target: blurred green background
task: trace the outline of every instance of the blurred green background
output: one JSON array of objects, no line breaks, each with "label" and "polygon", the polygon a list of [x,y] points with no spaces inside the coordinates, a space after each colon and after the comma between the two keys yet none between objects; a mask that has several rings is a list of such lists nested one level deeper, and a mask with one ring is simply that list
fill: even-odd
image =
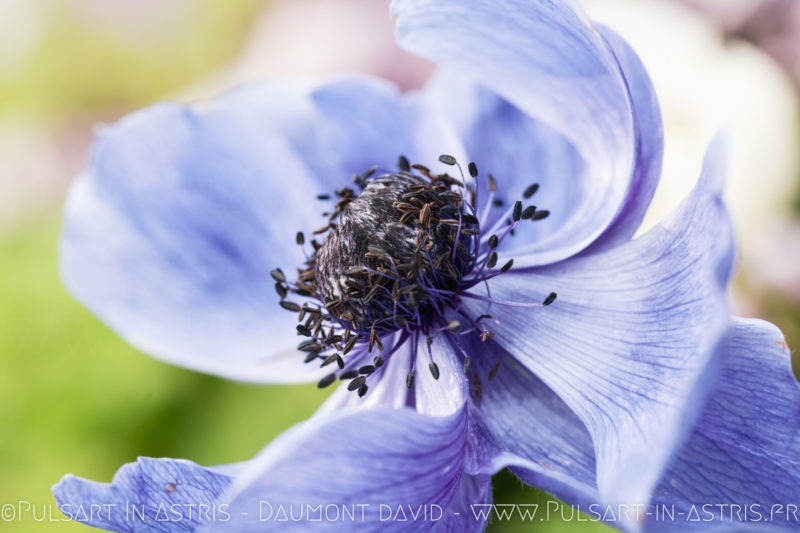
[{"label": "blurred green background", "polygon": [[[16,517],[0,516],[2,531],[79,530],[80,525],[61,522],[58,512],[42,517],[44,506],[54,503],[48,488],[67,472],[98,480],[109,480],[120,465],[141,456],[187,458],[206,465],[240,461],[250,457],[283,430],[311,415],[326,395],[314,387],[259,387],[229,382],[159,363],[126,345],[65,293],[57,275],[57,248],[60,204],[66,185],[83,164],[93,123],[113,120],[144,105],[171,96],[215,75],[239,53],[266,3],[257,1],[220,2],[212,0],[177,2],[164,13],[161,2],[146,1],[134,8],[115,2],[65,0],[8,2],[2,17],[6,24],[29,24],[10,46],[22,57],[0,56],[0,166],[4,188],[0,200],[4,215],[0,219],[0,449],[0,506],[11,504],[17,509]],[[777,291],[767,297],[760,309],[784,328],[792,346],[800,346],[800,315],[795,304]],[[543,503],[548,497],[523,485],[506,473],[496,479],[496,502]],[[554,521],[535,525],[539,532],[608,530],[599,524]],[[531,523],[507,522],[494,524],[493,531],[529,531]],[[20,507],[23,500],[36,506],[36,516]],[[29,168],[44,168],[32,178],[26,176]],[[0,25],[8,41],[8,28]]]}]

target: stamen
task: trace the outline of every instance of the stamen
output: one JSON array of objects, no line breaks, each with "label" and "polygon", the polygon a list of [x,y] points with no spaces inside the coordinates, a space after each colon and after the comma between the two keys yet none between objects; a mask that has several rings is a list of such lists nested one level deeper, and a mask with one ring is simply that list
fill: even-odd
[{"label": "stamen", "polygon": [[339,357],[339,355],[335,353],[330,355],[325,359],[321,365],[321,367],[324,367],[338,361]]},{"label": "stamen", "polygon": [[441,163],[452,166],[456,165],[457,161],[453,156],[445,154],[441,154],[438,159]]},{"label": "stamen", "polygon": [[440,371],[438,366],[435,362],[431,361],[429,364],[429,369],[431,374],[435,380],[438,380],[440,376]]},{"label": "stamen", "polygon": [[317,387],[321,389],[328,387],[336,381],[337,377],[335,373],[327,375],[318,382]]},{"label": "stamen", "polygon": [[[327,222],[315,231],[308,250],[306,235],[298,231],[294,238],[307,257],[292,283],[279,267],[270,272],[281,308],[298,314],[296,332],[302,339],[298,347],[307,363],[318,361],[321,367],[337,367],[316,384],[323,389],[338,380],[347,382],[347,389],[363,397],[369,389],[367,382],[382,378],[382,366],[402,346],[410,346],[411,363],[405,385],[413,390],[420,337],[425,335],[428,354],[428,369],[435,381],[440,379],[440,369],[432,354],[433,335],[442,335],[457,351],[473,397],[479,402],[483,387],[481,377],[471,370],[473,355],[464,350],[473,340],[489,341],[495,335],[484,322],[494,318],[488,313],[473,319],[461,309],[461,299],[475,299],[486,303],[488,312],[494,304],[529,308],[550,306],[558,296],[552,291],[539,303],[498,300],[491,295],[488,280],[511,270],[515,259],[509,259],[498,269],[498,249],[519,228],[522,220],[543,220],[550,212],[516,200],[510,206],[495,196],[499,183],[490,173],[483,182],[475,162],[467,163],[466,172],[453,155],[441,154],[439,163],[457,167],[461,179],[445,174],[434,174],[428,167],[398,156],[397,171],[378,175],[375,166],[352,178],[355,185],[335,191],[336,199],[324,214]],[[522,199],[527,200],[540,189],[535,182],[524,189]],[[481,282],[487,287],[485,295],[469,291]],[[497,375],[499,364],[493,365],[486,376],[490,382]],[[331,194],[318,194],[318,200],[332,200]],[[386,350],[384,339],[392,338]]]},{"label": "stamen", "polygon": [[[355,370],[350,370],[342,373],[339,375],[339,379],[343,381],[353,379],[359,376],[359,374],[358,370],[353,369]],[[354,389],[350,389],[348,390],[352,390]]]},{"label": "stamen", "polygon": [[520,201],[516,201],[514,205],[513,210],[512,219],[516,222],[520,220],[522,215],[522,202]]},{"label": "stamen", "polygon": [[532,197],[538,190],[539,188],[539,184],[537,183],[533,183],[527,187],[524,191],[522,195],[524,199],[528,199]]},{"label": "stamen", "polygon": [[527,207],[526,207],[522,213],[521,217],[524,221],[525,220],[531,219],[534,215],[536,211],[536,207],[532,205]]},{"label": "stamen", "polygon": [[275,289],[281,300],[285,298],[288,294],[288,290],[287,287],[280,283],[276,283],[275,285]]},{"label": "stamen", "polygon": [[301,311],[301,309],[300,305],[294,302],[284,300],[284,301],[279,302],[279,305],[283,308],[289,311],[294,312],[296,313]]},{"label": "stamen", "polygon": [[347,386],[347,391],[352,391],[356,390],[365,385],[366,381],[366,376],[358,376],[353,379]]},{"label": "stamen", "polygon": [[278,269],[273,269],[270,273],[271,277],[277,282],[281,283],[286,282],[286,279],[285,275],[281,269],[277,268]]},{"label": "stamen", "polygon": [[470,392],[474,399],[479,403],[482,398],[482,383],[480,377],[477,373],[473,373],[470,382]]},{"label": "stamen", "polygon": [[493,365],[488,374],[487,377],[489,381],[493,381],[496,376],[500,367],[500,362],[499,362],[494,365]]}]

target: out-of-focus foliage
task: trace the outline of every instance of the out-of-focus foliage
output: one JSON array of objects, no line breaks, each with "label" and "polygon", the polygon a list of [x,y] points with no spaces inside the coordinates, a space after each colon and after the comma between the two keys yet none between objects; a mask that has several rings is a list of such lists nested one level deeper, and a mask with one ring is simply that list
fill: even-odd
[{"label": "out-of-focus foliage", "polygon": [[160,19],[158,6],[152,7],[153,13],[142,17],[134,27],[122,30],[96,16],[88,16],[75,7],[76,2],[62,0],[50,3],[43,15],[44,30],[41,37],[29,52],[24,64],[0,76],[0,114],[12,111],[29,113],[41,118],[50,118],[64,112],[98,115],[111,109],[134,109],[198,79],[233,56],[238,50],[257,9],[263,3],[256,0],[239,0],[233,3],[210,0],[197,0],[183,13],[171,13],[167,4],[160,10],[171,14],[170,20]]},{"label": "out-of-focus foliage", "polygon": [[[186,457],[204,464],[236,462],[250,457],[281,431],[312,414],[325,396],[314,387],[258,387],[228,382],[162,364],[133,350],[68,296],[62,287],[56,269],[58,223],[52,218],[19,229],[0,241],[0,292],[2,299],[0,312],[0,422],[0,504],[16,504],[22,499],[38,504],[37,516],[42,517],[43,505],[54,503],[48,487],[68,471],[97,479],[109,479],[120,464],[134,460],[139,455]],[[38,525],[31,514],[2,524],[2,531],[29,531]]]}]

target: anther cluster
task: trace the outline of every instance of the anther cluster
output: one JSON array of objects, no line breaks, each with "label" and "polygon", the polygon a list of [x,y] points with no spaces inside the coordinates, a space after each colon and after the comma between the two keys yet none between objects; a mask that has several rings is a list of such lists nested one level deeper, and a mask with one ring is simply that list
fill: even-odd
[{"label": "anther cluster", "polygon": [[428,323],[437,306],[447,305],[446,295],[458,288],[465,270],[471,267],[477,245],[478,221],[473,215],[464,213],[461,193],[453,190],[451,182],[442,176],[432,176],[428,180],[403,171],[371,179],[362,192],[342,209],[335,225],[318,251],[310,267],[314,271],[317,294],[326,302],[327,309],[347,327],[357,332],[368,332],[375,329],[379,334],[411,325],[419,328]]},{"label": "anther cluster", "polygon": [[[336,190],[336,198],[324,194],[317,198],[334,203],[326,214],[327,223],[315,231],[308,251],[304,233],[296,234],[297,244],[306,248],[306,264],[297,271],[297,279],[291,283],[281,269],[271,271],[282,308],[298,314],[297,334],[306,338],[297,348],[306,354],[306,362],[321,361],[321,367],[335,364],[336,370],[318,382],[322,388],[338,380],[349,380],[347,387],[362,396],[368,391],[368,380],[382,372],[385,360],[407,342],[415,362],[420,339],[426,339],[430,372],[436,380],[441,375],[430,348],[435,334],[440,331],[465,359],[464,371],[473,384],[480,377],[472,375],[462,336],[476,334],[484,343],[494,335],[486,326],[494,319],[490,313],[471,320],[458,310],[460,298],[476,298],[492,305],[549,306],[556,298],[553,292],[541,303],[501,302],[468,290],[512,268],[513,258],[497,269],[498,247],[524,220],[543,220],[549,213],[518,201],[509,207],[495,197],[496,182],[490,175],[486,177],[484,209],[478,215],[478,168],[471,162],[467,169],[476,186],[468,185],[464,174],[459,180],[447,174],[435,174],[423,165],[411,164],[401,155],[397,171],[378,173],[374,168],[354,178],[354,186]],[[454,158],[443,154],[439,162],[461,169]],[[522,195],[526,200],[536,193],[538,184],[531,184]],[[413,386],[415,368],[412,362],[407,381],[409,388]],[[481,229],[491,219],[496,221],[485,235]],[[303,304],[288,299],[290,294],[303,299]],[[490,217],[490,210],[502,210],[501,216]]]}]

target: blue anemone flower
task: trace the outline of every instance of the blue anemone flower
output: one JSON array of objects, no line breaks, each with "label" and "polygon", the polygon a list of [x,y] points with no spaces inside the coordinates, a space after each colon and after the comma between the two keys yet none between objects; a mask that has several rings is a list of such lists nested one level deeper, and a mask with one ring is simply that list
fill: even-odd
[{"label": "blue anemone flower", "polygon": [[122,467],[109,485],[66,476],[53,489],[62,511],[77,520],[113,531],[260,531],[269,527],[470,531],[485,528],[491,476],[502,468],[619,528],[651,530],[797,528],[800,496],[800,393],[781,333],[769,323],[731,318],[724,294],[734,261],[731,228],[721,198],[724,150],[713,142],[694,191],[667,220],[633,239],[658,182],[663,144],[659,109],[646,71],[627,44],[607,28],[593,25],[573,2],[549,0],[394,0],[399,44],[440,65],[424,91],[404,93],[378,78],[344,77],[319,85],[276,80],[246,87],[202,105],[159,104],[100,131],[88,168],[70,191],[61,250],[61,273],[71,292],[130,343],[165,361],[238,380],[269,383],[342,382],[316,415],[285,433],[247,463],[206,468],[184,460],[144,458]]}]

